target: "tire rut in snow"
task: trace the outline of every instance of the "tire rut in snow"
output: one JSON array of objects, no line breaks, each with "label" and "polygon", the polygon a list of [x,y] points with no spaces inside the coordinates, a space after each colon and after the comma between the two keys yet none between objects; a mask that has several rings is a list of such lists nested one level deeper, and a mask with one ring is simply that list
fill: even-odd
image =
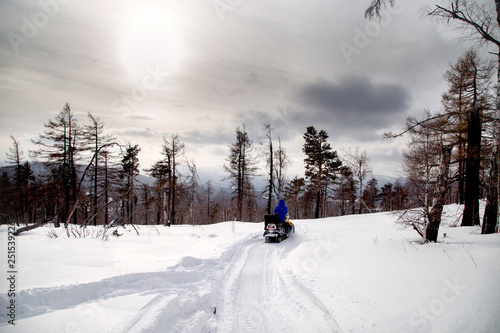
[{"label": "tire rut in snow", "polygon": [[291,276],[285,273],[280,263],[284,255],[280,244],[267,244],[253,240],[245,246],[240,246],[233,256],[231,265],[225,273],[222,282],[221,300],[222,306],[217,316],[219,320],[217,327],[219,332],[285,332],[296,331],[339,332],[340,330],[335,320],[320,301],[309,291],[302,286]]}]

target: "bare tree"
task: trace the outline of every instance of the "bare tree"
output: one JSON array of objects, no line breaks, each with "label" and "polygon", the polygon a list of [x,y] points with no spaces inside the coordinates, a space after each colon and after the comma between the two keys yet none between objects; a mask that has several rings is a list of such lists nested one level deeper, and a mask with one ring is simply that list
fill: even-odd
[{"label": "bare tree", "polygon": [[[104,123],[99,118],[94,116],[89,111],[88,116],[91,124],[84,126],[84,135],[89,145],[89,149],[95,157],[93,168],[93,176],[92,180],[93,184],[92,203],[93,209],[92,216],[93,224],[97,226],[98,210],[98,203],[99,195],[98,186],[101,176],[101,171],[103,171],[105,176],[104,185],[107,185],[107,162],[106,160],[103,168],[100,167],[99,163],[103,158],[107,159],[108,150],[101,151],[102,146],[108,146],[116,139],[112,136],[104,134]],[[107,197],[106,193],[103,197]],[[107,189],[103,190],[107,192]]]},{"label": "bare tree", "polygon": [[372,0],[370,6],[366,9],[365,14],[365,18],[367,18],[371,19],[375,17],[380,18],[381,16],[381,10],[386,8],[388,5],[393,7],[396,2],[396,0]]},{"label": "bare tree", "polygon": [[438,234],[443,208],[446,202],[446,197],[451,183],[449,179],[449,173],[452,148],[451,144],[450,146],[443,146],[441,156],[440,169],[436,184],[436,189],[432,207],[431,208],[428,217],[428,222],[425,228],[425,242],[437,242]]},{"label": "bare tree", "polygon": [[347,157],[345,161],[350,167],[353,173],[356,177],[358,181],[358,192],[357,197],[359,206],[358,207],[358,213],[361,214],[364,205],[362,202],[364,187],[364,182],[366,179],[372,172],[370,165],[370,161],[367,155],[366,151],[359,152],[359,148],[357,146],[354,151],[350,150],[343,151]]},{"label": "bare tree", "polygon": [[[73,111],[70,107],[69,103],[66,103],[62,111],[56,116],[55,121],[50,120],[45,126],[45,131],[38,140],[32,142],[39,148],[31,153],[36,157],[41,157],[47,161],[59,174],[61,183],[64,190],[64,201],[63,210],[60,212],[62,216],[55,220],[56,227],[62,219],[65,222],[70,213],[70,206],[76,202],[77,198],[77,179],[76,162],[79,154],[83,149],[81,144],[82,132]],[[77,224],[77,215],[73,214],[73,223]]]},{"label": "bare tree", "polygon": [[[499,190],[500,186],[499,177],[500,137],[500,0],[494,0],[494,8],[492,3],[487,4],[469,0],[450,0],[447,6],[435,5],[434,9],[428,9],[427,14],[438,21],[446,24],[457,23],[457,27],[461,30],[464,38],[475,40],[482,44],[492,44],[499,50],[495,54],[497,58],[497,75],[495,116],[494,117],[494,135],[495,146],[490,159],[490,176],[487,197],[487,202],[484,216],[482,233],[492,233],[498,230]],[[380,18],[380,11],[383,6],[392,5],[396,4],[394,0],[373,0],[371,4],[365,12],[365,17],[372,18],[375,16]]]},{"label": "bare tree", "polygon": [[[451,183],[449,175],[450,159],[453,143],[443,130],[447,123],[447,117],[442,115],[433,116],[427,111],[423,121],[408,117],[405,133],[409,133],[411,139],[408,144],[408,150],[403,153],[403,168],[411,188],[412,195],[416,200],[416,204],[407,206],[405,210],[398,212],[398,223],[412,227],[427,241],[435,241],[437,237],[436,225],[439,229],[440,216],[446,197],[447,190]],[[434,238],[434,230],[436,238]]]},{"label": "bare tree", "polygon": [[274,162],[275,158],[274,157],[273,142],[272,135],[273,129],[270,124],[264,124],[262,129],[263,133],[263,137],[265,148],[266,164],[269,169],[267,174],[268,178],[267,184],[264,189],[267,194],[267,214],[271,214],[272,208],[272,199],[274,191]]},{"label": "bare tree", "polygon": [[284,190],[286,183],[286,171],[291,162],[283,146],[280,138],[278,138],[278,147],[275,151],[274,156],[275,160],[274,165],[274,174],[275,172],[274,179],[275,183],[274,187],[274,191],[278,199],[284,196]]},{"label": "bare tree", "polygon": [[300,206],[301,208],[300,199],[304,195],[305,185],[305,179],[295,176],[285,187],[286,198],[289,202],[288,206],[290,207],[289,212],[292,213],[292,217],[297,219],[301,217],[300,214]]},{"label": "bare tree", "polygon": [[464,37],[477,40],[481,44],[489,43],[495,45],[499,51],[496,53],[497,59],[497,83],[494,132],[495,148],[490,160],[491,167],[490,172],[490,182],[488,190],[487,201],[483,223],[483,233],[493,233],[498,226],[499,173],[500,141],[500,32],[500,0],[495,0],[495,11],[490,5],[469,0],[455,0],[450,2],[448,7],[438,5],[432,10],[428,10],[428,15],[443,23],[450,24],[452,21],[458,23],[458,28],[462,30]]},{"label": "bare tree", "polygon": [[251,194],[251,179],[255,174],[257,169],[255,159],[251,156],[252,148],[252,141],[249,137],[244,125],[242,129],[238,127],[236,130],[236,142],[230,145],[230,154],[227,159],[228,164],[224,166],[225,171],[230,174],[224,180],[230,180],[234,189],[234,193],[237,201],[237,218],[240,222],[243,218],[244,200],[249,198]]},{"label": "bare tree", "polygon": [[184,155],[184,144],[180,141],[179,136],[176,134],[172,136],[171,141],[167,141],[164,137],[163,152],[164,156],[167,164],[170,165],[170,170],[168,183],[169,185],[169,193],[170,219],[171,223],[175,224],[176,218],[176,194],[178,175],[177,165],[180,163],[179,158]]}]

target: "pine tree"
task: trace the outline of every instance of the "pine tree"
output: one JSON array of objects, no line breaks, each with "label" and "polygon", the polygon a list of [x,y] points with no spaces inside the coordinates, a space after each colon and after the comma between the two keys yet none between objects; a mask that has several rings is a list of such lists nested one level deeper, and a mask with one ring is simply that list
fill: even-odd
[{"label": "pine tree", "polygon": [[[25,222],[25,224],[27,220],[26,215],[26,189],[28,185],[28,181],[31,174],[31,170],[23,170],[23,164],[22,160],[24,155],[19,143],[13,136],[11,136],[12,142],[12,147],[9,147],[9,151],[6,155],[7,159],[6,158],[7,163],[13,165],[14,169],[13,178],[13,184],[16,189],[14,197],[14,208],[17,212],[16,217],[18,223]],[[29,164],[26,166],[29,167]]]},{"label": "pine tree", "polygon": [[342,162],[339,160],[337,152],[332,149],[330,144],[327,141],[328,135],[324,130],[318,131],[312,126],[308,127],[304,136],[305,142],[303,148],[303,153],[307,156],[304,160],[306,169],[305,174],[306,178],[314,186],[316,199],[315,213],[314,217],[319,219],[321,210],[321,205],[326,193],[325,189],[331,181],[332,181],[337,177],[337,173],[342,165]]},{"label": "pine tree", "polygon": [[157,224],[162,224],[166,225],[168,221],[167,214],[167,195],[166,186],[169,180],[169,175],[171,175],[171,167],[169,163],[165,159],[161,159],[153,164],[150,168],[145,170],[151,177],[155,179],[156,209],[156,220]]},{"label": "pine tree", "polygon": [[135,183],[135,179],[139,173],[139,162],[138,155],[141,149],[136,145],[132,146],[129,142],[123,156],[122,155],[120,178],[124,180],[124,186],[122,192],[122,223],[128,223],[133,224],[134,207],[136,202]]}]

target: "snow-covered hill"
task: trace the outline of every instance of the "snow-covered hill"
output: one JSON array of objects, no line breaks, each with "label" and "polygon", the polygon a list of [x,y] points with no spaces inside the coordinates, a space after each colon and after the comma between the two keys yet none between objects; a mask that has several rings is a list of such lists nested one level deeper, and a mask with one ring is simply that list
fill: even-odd
[{"label": "snow-covered hill", "polygon": [[[500,288],[497,280],[500,275],[500,235],[480,235],[479,228],[458,228],[448,227],[460,212],[459,206],[448,206],[438,243],[422,245],[417,234],[411,230],[398,230],[392,215],[384,213],[295,221],[297,234],[279,244],[265,243],[262,235],[263,223],[236,223],[228,222],[207,226],[140,227],[140,237],[133,229],[121,230],[122,236],[103,241],[96,231],[85,238],[68,238],[63,229],[41,228],[24,233],[16,238],[16,291],[15,326],[8,324],[7,309],[11,298],[5,293],[9,288],[6,268],[0,283],[1,332],[500,332]],[[2,267],[7,267],[7,249],[5,245],[0,248]],[[0,232],[1,244],[7,244],[7,227],[2,225]],[[61,236],[50,239],[47,234]]]}]

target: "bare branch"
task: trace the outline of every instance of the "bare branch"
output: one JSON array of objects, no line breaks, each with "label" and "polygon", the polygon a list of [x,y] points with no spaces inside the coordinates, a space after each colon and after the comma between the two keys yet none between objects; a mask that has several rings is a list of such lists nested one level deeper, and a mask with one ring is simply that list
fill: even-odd
[{"label": "bare branch", "polygon": [[496,46],[500,48],[500,39],[494,35],[496,29],[498,31],[498,25],[494,24],[494,19],[492,15],[492,10],[488,10],[485,4],[479,4],[466,0],[458,0],[452,2],[448,8],[438,5],[437,4],[433,10],[428,11],[427,15],[444,22],[444,23],[449,24],[453,21],[457,21],[461,23],[461,28],[465,30],[471,30],[474,35],[478,34],[481,40],[495,44]]},{"label": "bare branch", "polygon": [[387,8],[387,4],[391,5],[389,6],[394,6],[395,2],[395,0],[373,0],[369,7],[366,9],[364,17],[368,19],[374,19],[372,18],[376,17],[381,20],[381,10]]}]

